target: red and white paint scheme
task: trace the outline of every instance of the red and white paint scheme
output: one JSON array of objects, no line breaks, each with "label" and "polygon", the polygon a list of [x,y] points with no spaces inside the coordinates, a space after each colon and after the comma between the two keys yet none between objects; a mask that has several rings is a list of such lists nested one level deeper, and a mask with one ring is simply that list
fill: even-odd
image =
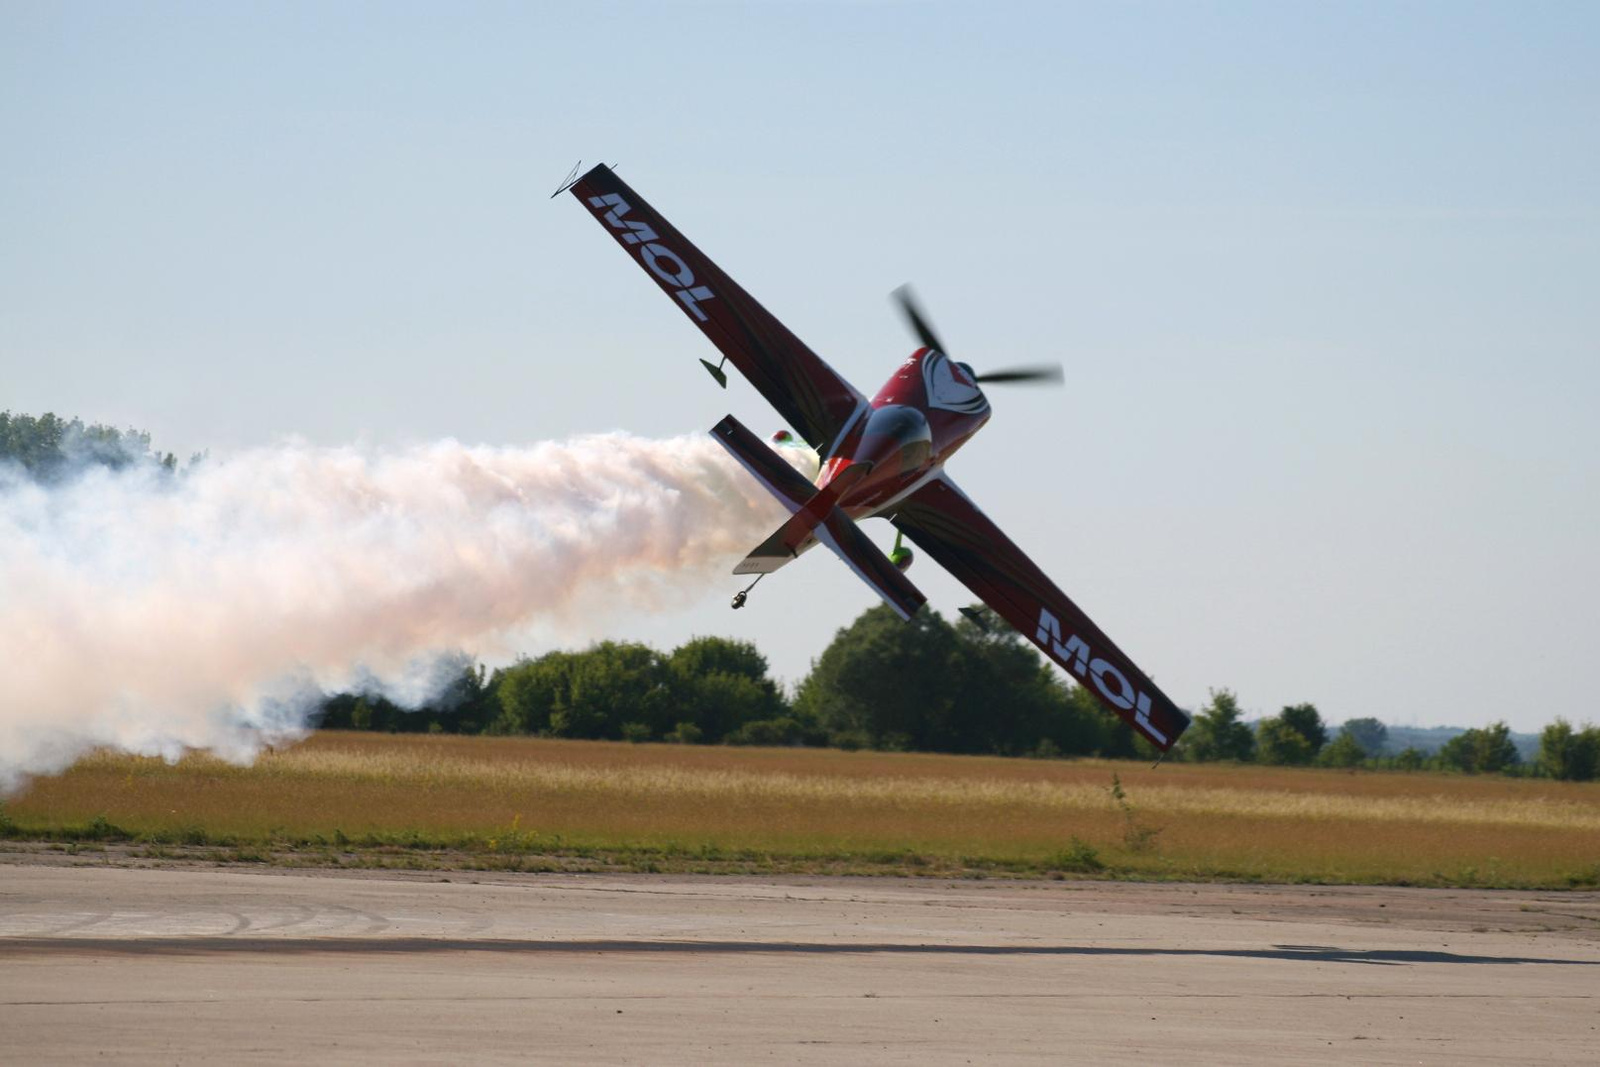
[{"label": "red and white paint scheme", "polygon": [[[1161,750],[1170,750],[1190,720],[957,486],[943,470],[945,463],[991,416],[981,382],[1027,380],[1047,373],[1035,370],[980,374],[948,357],[908,294],[900,298],[921,343],[870,400],[839,375],[604,165],[591,169],[569,187],[572,193],[766,399],[821,460],[815,480],[809,480],[730,415],[711,431],[718,441],[790,511],[792,517],[734,568],[734,573],[762,576],[783,566],[819,542],[827,545],[903,617],[909,619],[927,600],[904,575],[912,554],[897,544],[893,560],[864,534],[857,520],[881,516],[962,582],[989,607]],[[720,366],[705,363],[716,379],[725,382]],[[734,597],[734,607],[742,606],[749,589]],[[790,446],[781,432],[772,444]]]}]

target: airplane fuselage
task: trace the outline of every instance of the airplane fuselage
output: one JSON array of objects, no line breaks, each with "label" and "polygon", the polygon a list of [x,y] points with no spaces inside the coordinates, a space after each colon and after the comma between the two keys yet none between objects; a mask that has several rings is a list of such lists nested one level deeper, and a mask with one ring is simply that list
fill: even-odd
[{"label": "airplane fuselage", "polygon": [[815,482],[818,490],[835,487],[840,491],[834,501],[853,519],[876,516],[937,473],[946,461],[990,419],[990,407],[969,370],[934,349],[920,348],[911,354],[876,394],[865,409],[845,430],[823,461]]}]

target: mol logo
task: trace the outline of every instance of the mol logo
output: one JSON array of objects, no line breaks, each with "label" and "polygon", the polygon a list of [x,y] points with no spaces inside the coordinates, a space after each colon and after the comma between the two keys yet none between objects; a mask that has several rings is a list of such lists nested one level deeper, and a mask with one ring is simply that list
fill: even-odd
[{"label": "mol logo", "polygon": [[665,284],[675,287],[673,293],[699,322],[707,322],[707,316],[698,305],[702,301],[714,298],[713,292],[706,286],[698,285],[691,269],[680,257],[659,243],[659,235],[646,223],[625,219],[632,207],[618,193],[588,198],[589,204],[596,210],[607,209],[603,216],[608,225],[619,232],[622,241],[629,246],[641,245],[640,254],[645,266]]},{"label": "mol logo", "polygon": [[1137,690],[1117,667],[1103,659],[1094,656],[1088,644],[1074,634],[1064,642],[1060,621],[1046,608],[1041,607],[1035,641],[1081,679],[1087,676],[1107,702],[1121,710],[1133,710],[1137,725],[1159,743],[1165,745],[1167,741],[1166,735],[1152,725],[1148,717],[1152,701],[1146,693]]}]

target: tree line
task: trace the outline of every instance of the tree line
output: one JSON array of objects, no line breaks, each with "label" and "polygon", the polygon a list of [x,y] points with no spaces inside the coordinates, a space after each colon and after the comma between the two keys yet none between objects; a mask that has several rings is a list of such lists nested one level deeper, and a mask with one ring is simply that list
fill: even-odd
[{"label": "tree line", "polygon": [[56,483],[83,471],[97,467],[118,470],[138,464],[147,464],[171,472],[176,470],[178,460],[171,452],[163,454],[152,450],[150,434],[131,428],[121,430],[102,424],[86,424],[79,418],[64,419],[52,413],[36,416],[0,411],[0,466],[9,461],[19,466],[30,479],[45,484]]},{"label": "tree line", "polygon": [[[440,700],[418,712],[407,712],[380,697],[347,693],[329,699],[319,722],[329,728],[461,732],[636,741],[746,745],[798,745],[1043,757],[1080,756],[1154,759],[1157,752],[1088,693],[1053,669],[1020,634],[996,620],[983,628],[964,616],[952,625],[930,608],[906,623],[880,604],[840,630],[790,696],[769,677],[767,659],[749,642],[719,637],[697,637],[667,654],[641,644],[606,641],[580,651],[555,651],[493,671],[469,666]],[[1600,728],[1557,720],[1543,730],[1537,757],[1523,761],[1504,721],[1467,730],[1431,753],[1412,747],[1388,751],[1388,726],[1373,717],[1351,719],[1334,731],[1311,702],[1287,706],[1275,715],[1247,723],[1234,692],[1217,689],[1168,760],[1538,776],[1567,780],[1592,780],[1600,775]]]},{"label": "tree line", "polygon": [[1492,773],[1582,781],[1600,778],[1600,727],[1589,725],[1579,728],[1559,717],[1541,732],[1536,756],[1524,761],[1504,720],[1460,732],[1432,753],[1408,746],[1396,752],[1388,751],[1388,726],[1372,717],[1347,720],[1333,736],[1313,704],[1286,705],[1277,715],[1249,724],[1244,721],[1236,696],[1230,689],[1212,690],[1210,702],[1196,715],[1181,744],[1182,757],[1195,761],[1226,760],[1274,765],[1316,765],[1341,768],[1453,771],[1472,774]]},{"label": "tree line", "polygon": [[841,630],[791,696],[769,676],[767,659],[749,642],[721,637],[697,637],[666,654],[639,643],[604,641],[580,651],[555,651],[489,672],[479,665],[465,667],[440,698],[420,710],[406,711],[379,695],[348,693],[328,698],[318,720],[324,728],[481,733],[614,740],[747,745],[798,745],[1010,755],[1154,756],[1153,750],[1080,688],[1064,683],[1016,632],[996,627],[986,631],[964,618],[953,626],[931,610],[906,623],[880,605]]}]

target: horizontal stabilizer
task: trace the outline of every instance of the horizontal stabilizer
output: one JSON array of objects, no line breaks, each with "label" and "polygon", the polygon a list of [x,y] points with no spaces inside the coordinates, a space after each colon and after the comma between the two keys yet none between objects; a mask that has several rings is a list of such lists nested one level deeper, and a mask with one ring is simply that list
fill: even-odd
[{"label": "horizontal stabilizer", "polygon": [[818,539],[812,534],[836,509],[836,503],[843,490],[855,482],[867,468],[847,468],[824,488],[812,491],[803,503],[780,528],[734,568],[733,574],[765,574],[774,572],[815,544]]},{"label": "horizontal stabilizer", "polygon": [[902,618],[910,618],[927,600],[891,561],[834,502],[847,487],[864,475],[868,467],[846,469],[821,491],[730,414],[714,427],[711,435],[754,477],[792,512],[790,518],[734,568],[734,574],[767,574],[777,570],[822,540],[853,570],[872,587]]},{"label": "horizontal stabilizer", "polygon": [[732,570],[735,575],[772,573],[780,568],[814,545],[816,541],[812,534],[819,521],[816,514],[807,508],[797,511],[765,541],[754,549]]},{"label": "horizontal stabilizer", "polygon": [[711,430],[711,434],[737,461],[793,514],[815,495],[817,490],[805,477],[733,416],[729,414]]}]

